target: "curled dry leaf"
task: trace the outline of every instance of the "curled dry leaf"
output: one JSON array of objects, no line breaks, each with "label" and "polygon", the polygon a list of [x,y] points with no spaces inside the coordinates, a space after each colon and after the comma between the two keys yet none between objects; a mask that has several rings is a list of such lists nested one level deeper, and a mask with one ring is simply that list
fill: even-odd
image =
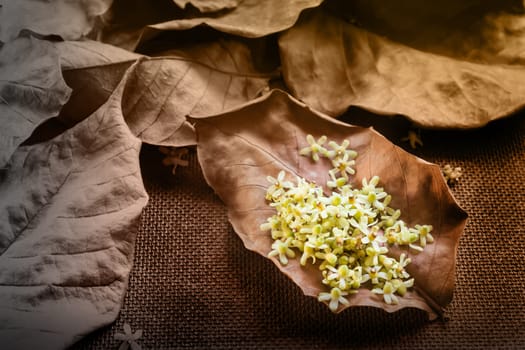
[{"label": "curled dry leaf", "polygon": [[184,9],[189,4],[194,7],[198,9],[202,13],[213,12],[235,8],[243,0],[173,0],[178,6]]},{"label": "curled dry leaf", "polygon": [[94,29],[91,34],[96,40],[105,42],[122,48],[131,51],[135,51],[141,39],[144,29],[147,25],[164,22],[178,18],[183,18],[185,12],[174,4],[173,0],[158,0],[154,1],[144,0],[114,0],[112,6],[102,17],[100,22]]},{"label": "curled dry leaf", "polygon": [[264,1],[254,0],[244,0],[237,5],[234,9],[207,16],[179,19],[151,25],[147,27],[145,36],[152,36],[151,31],[184,30],[192,28],[201,25],[207,25],[219,31],[244,37],[252,38],[261,37],[288,29],[296,22],[301,12],[306,9],[319,6],[323,0],[289,0],[284,2],[281,0],[268,0]]},{"label": "curled dry leaf", "polygon": [[[284,2],[280,0],[270,0],[262,1],[254,0],[234,1],[239,3],[233,8],[214,12],[198,13],[184,10],[175,5],[173,0],[162,0],[153,2],[144,0],[115,0],[113,6],[104,17],[102,24],[97,30],[97,38],[102,41],[133,51],[141,44],[162,32],[176,30],[185,30],[203,25],[211,27],[222,32],[250,38],[261,37],[285,30],[294,25],[303,10],[319,6],[323,0],[288,0]],[[211,4],[207,1],[191,1],[195,4]],[[226,1],[219,1],[220,5]]]},{"label": "curled dry leaf", "polygon": [[67,125],[71,126],[88,117],[107,101],[118,85],[131,65],[137,61],[142,56],[113,46],[94,41],[67,41],[54,43],[60,55],[60,60],[65,81],[72,90],[71,97],[61,110],[59,119]]},{"label": "curled dry leaf", "polygon": [[0,177],[0,309],[0,342],[5,349],[64,349],[87,333],[114,321],[118,314],[127,286],[140,214],[147,201],[147,195],[143,186],[139,163],[140,140],[131,134],[123,118],[120,107],[123,84],[108,101],[90,117],[50,141],[18,148]]},{"label": "curled dry leaf", "polygon": [[333,116],[341,115],[350,105],[359,106],[378,113],[405,115],[420,126],[440,128],[469,128],[482,126],[492,120],[509,115],[523,106],[525,99],[525,86],[521,83],[525,78],[525,68],[519,65],[485,64],[470,62],[424,52],[394,42],[354,26],[332,15],[318,11],[303,17],[300,23],[282,35],[279,41],[285,81],[296,96],[314,108]]},{"label": "curled dry leaf", "polygon": [[71,91],[64,80],[60,69],[59,54],[52,44],[32,37],[20,37],[15,40],[7,43],[0,47],[0,119],[2,127],[0,129],[0,168],[3,168],[10,157],[17,147],[25,141],[39,125],[50,118],[57,116],[60,110],[69,98]]},{"label": "curled dry leaf", "polygon": [[[415,287],[403,297],[398,305],[385,304],[381,297],[364,288],[349,298],[350,306],[376,306],[391,312],[406,307],[419,308],[428,312],[430,318],[436,317],[451,300],[454,286],[456,248],[466,220],[466,214],[455,202],[443,178],[439,167],[424,161],[400,149],[373,130],[343,124],[311,110],[301,103],[280,91],[274,89],[272,93],[240,108],[213,117],[196,120],[198,157],[206,179],[226,205],[230,221],[247,248],[266,256],[271,251],[272,239],[268,231],[261,231],[260,227],[275,211],[265,200],[268,175],[275,177],[281,169],[285,171],[288,180],[295,181],[296,175],[318,184],[326,184],[330,164],[321,162],[315,163],[308,158],[299,156],[299,150],[307,145],[306,134],[317,136],[325,135],[340,144],[345,139],[350,141],[349,147],[359,152],[355,164],[356,173],[352,179],[355,186],[363,179],[378,175],[381,179],[381,186],[394,197],[390,206],[402,210],[401,218],[409,225],[424,223],[433,225],[434,243],[427,246],[423,252],[416,254],[409,252],[412,262],[407,269],[411,276],[415,278]],[[283,266],[276,260],[272,260],[278,268],[298,284],[306,295],[317,297],[323,288],[318,267],[310,265],[302,267],[297,259],[291,259],[287,266]],[[404,249],[392,247],[389,253],[397,258]]]},{"label": "curled dry leaf", "polygon": [[82,37],[89,33],[93,27],[95,18],[101,15],[107,11],[111,4],[112,0],[83,0],[79,1],[59,0],[18,0],[14,1],[2,1],[0,9],[0,40],[6,42],[11,40],[17,37],[21,31],[26,29],[44,35],[58,35],[66,40],[74,40]]}]

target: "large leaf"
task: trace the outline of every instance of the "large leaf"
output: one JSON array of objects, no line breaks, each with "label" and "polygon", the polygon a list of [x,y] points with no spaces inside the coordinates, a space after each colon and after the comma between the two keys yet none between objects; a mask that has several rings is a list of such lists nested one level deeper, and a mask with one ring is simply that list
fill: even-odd
[{"label": "large leaf", "polygon": [[188,6],[188,4],[198,9],[201,13],[212,12],[235,8],[242,0],[173,0],[179,7],[184,8]]},{"label": "large leaf", "polygon": [[95,18],[106,12],[111,4],[112,0],[84,0],[80,1],[58,0],[13,0],[9,1],[2,1],[0,9],[0,40],[7,42],[18,36],[21,31],[26,29],[44,35],[58,35],[65,39],[70,40],[77,39],[89,33],[93,26]]},{"label": "large leaf", "polygon": [[71,126],[84,119],[98,109],[110,96],[123,78],[126,71],[142,56],[113,46],[94,41],[67,41],[55,43],[60,55],[61,66],[65,80],[72,89],[71,97],[61,110],[60,120]]},{"label": "large leaf", "polygon": [[426,51],[468,60],[487,62],[523,63],[525,42],[523,34],[524,24],[524,6],[522,1],[510,0],[493,1],[489,0],[468,0],[462,1],[448,0],[430,3],[413,0],[391,1],[375,0],[358,0],[331,2],[338,14],[343,14],[367,29],[409,46]]},{"label": "large leaf", "polygon": [[110,9],[102,18],[102,20],[92,33],[99,40],[134,52],[138,44],[141,40],[145,26],[152,24],[159,23],[179,18],[183,18],[185,12],[174,4],[173,0],[158,0],[154,1],[142,0],[114,0]]},{"label": "large leaf", "polygon": [[[272,93],[242,107],[220,115],[195,121],[198,138],[198,155],[206,180],[227,206],[230,221],[247,248],[266,256],[271,251],[272,239],[267,231],[261,231],[260,226],[275,211],[265,200],[268,174],[275,177],[281,169],[286,171],[288,179],[294,180],[296,175],[319,184],[326,184],[330,164],[320,162],[314,163],[309,158],[299,156],[299,150],[308,145],[305,139],[307,134],[318,136],[325,135],[340,144],[346,138],[350,143],[350,147],[358,152],[353,183],[358,185],[363,177],[370,179],[374,174],[380,176],[382,185],[393,197],[392,206],[401,210],[403,219],[410,225],[418,224],[430,224],[434,226],[435,242],[418,254],[411,254],[412,262],[409,266],[409,272],[415,279],[415,288],[401,299],[399,305],[386,305],[381,297],[363,288],[349,299],[352,307],[365,305],[379,307],[391,312],[406,307],[414,307],[426,310],[432,319],[450,302],[454,288],[455,260],[457,245],[466,221],[466,214],[455,202],[443,178],[437,165],[433,165],[405,152],[374,131],[341,123],[317,113],[280,91],[274,89]],[[305,294],[316,297],[322,291],[321,276],[317,266],[302,267],[297,259],[293,259],[285,266],[274,260],[279,269],[299,285]],[[392,248],[390,253],[399,256],[399,249]]]},{"label": "large leaf", "polygon": [[454,128],[479,127],[492,120],[506,116],[523,106],[525,99],[525,86],[521,83],[525,78],[525,67],[518,65],[507,65],[499,64],[486,65],[423,52],[394,42],[354,26],[334,16],[321,12],[304,17],[302,21],[283,35],[279,40],[285,81],[296,96],[318,110],[334,116],[340,115],[350,106],[355,105],[380,113],[405,115],[418,124],[425,127]]},{"label": "large leaf", "polygon": [[5,44],[0,49],[0,121],[2,126],[0,130],[0,168],[3,168],[15,149],[28,138],[36,127],[48,119],[58,115],[61,108],[67,101],[70,95],[71,89],[66,85],[61,72],[58,52],[50,43],[30,37],[22,37]]},{"label": "large leaf", "polygon": [[[257,97],[263,89],[268,88],[268,82],[273,73],[259,70],[252,65],[251,52],[246,44],[231,40],[221,40],[217,42],[205,43],[168,51],[157,52],[161,57],[144,57],[128,69],[124,78],[123,108],[125,119],[133,133],[147,143],[170,146],[182,146],[195,144],[195,136],[192,126],[186,120],[186,115],[207,116],[244,103]],[[73,99],[65,106],[61,119],[74,122],[79,112],[83,115],[97,108],[105,101],[122,76],[130,62],[127,58],[121,62],[118,55],[107,62],[103,60],[97,65],[75,69],[68,69],[65,73],[67,81],[74,88]],[[92,58],[84,58],[80,61],[96,61],[99,56],[107,57],[104,46],[90,45]]]},{"label": "large leaf", "polygon": [[[177,30],[185,30],[202,25],[208,26],[223,32],[250,38],[261,37],[290,28],[296,22],[299,15],[303,10],[319,6],[323,0],[289,0],[285,1],[275,0],[260,1],[256,0],[246,0],[238,3],[236,7],[219,11],[202,13],[189,10],[183,10],[174,4],[173,0],[163,0],[154,2],[143,0],[116,0],[110,11],[104,17],[103,25],[98,30],[98,38],[103,41],[133,51],[142,43],[166,31]],[[208,1],[198,3],[210,5]]]},{"label": "large leaf", "polygon": [[206,16],[184,19],[180,19],[151,25],[147,28],[155,31],[176,30],[183,30],[192,28],[199,25],[206,25],[223,32],[249,38],[260,37],[285,30],[294,25],[303,10],[319,6],[323,0],[290,0],[286,1],[278,0],[268,0],[264,1],[252,0],[245,0],[241,2],[232,10]]},{"label": "large leaf", "polygon": [[14,154],[0,180],[0,309],[0,342],[5,349],[59,349],[67,347],[84,335],[115,320],[118,314],[127,286],[140,214],[147,201],[147,195],[143,186],[139,164],[140,140],[130,133],[120,110],[123,89],[122,85],[107,102],[91,116],[62,134],[47,142],[19,147]]}]

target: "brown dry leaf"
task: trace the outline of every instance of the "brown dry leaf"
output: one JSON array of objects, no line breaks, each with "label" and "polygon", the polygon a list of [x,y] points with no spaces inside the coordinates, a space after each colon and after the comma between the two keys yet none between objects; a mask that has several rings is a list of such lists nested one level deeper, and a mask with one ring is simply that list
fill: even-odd
[{"label": "brown dry leaf", "polygon": [[116,320],[127,287],[140,215],[148,197],[143,186],[139,163],[140,140],[130,133],[121,112],[120,105],[124,85],[121,85],[103,106],[88,118],[50,141],[18,147],[0,178],[0,309],[0,342],[5,349],[64,349],[84,335]]},{"label": "brown dry leaf", "polygon": [[101,20],[91,33],[91,37],[96,39],[122,48],[130,51],[134,51],[141,40],[145,26],[184,17],[184,11],[174,4],[173,0],[158,0],[154,1],[144,0],[114,0],[112,5],[108,12],[102,16]]},{"label": "brown dry leaf", "polygon": [[[232,40],[220,40],[216,42],[199,44],[170,51],[156,52],[163,57],[144,57],[128,70],[125,77],[125,86],[122,103],[125,119],[133,133],[149,144],[181,147],[195,144],[195,135],[192,126],[186,120],[186,115],[208,116],[244,103],[257,97],[263,89],[268,88],[268,81],[274,73],[260,71],[252,65],[251,52],[245,44]],[[107,55],[103,43],[99,46],[92,42],[90,52],[94,59],[83,55],[82,61],[101,61],[98,65],[76,69],[68,69],[64,72],[67,82],[74,88],[73,97],[65,107],[61,116],[62,120],[77,122],[73,118],[85,115],[103,104],[130,64],[131,60],[118,61],[119,56]],[[99,56],[111,57],[110,61],[99,60]],[[136,55],[129,58],[136,61]]]},{"label": "brown dry leaf", "polygon": [[[413,259],[407,270],[415,279],[415,288],[400,299],[400,305],[388,305],[383,302],[381,297],[364,288],[349,298],[351,306],[376,306],[391,312],[407,307],[416,307],[428,311],[430,319],[436,317],[451,300],[454,286],[456,248],[466,220],[466,214],[456,203],[441,174],[439,166],[428,163],[402,150],[371,129],[350,126],[317,113],[283,92],[274,89],[272,93],[244,106],[217,116],[197,120],[195,126],[198,137],[198,157],[206,179],[226,205],[230,221],[247,248],[266,256],[271,250],[272,239],[268,231],[260,231],[260,225],[276,211],[264,200],[268,185],[267,176],[276,176],[280,170],[286,170],[288,180],[295,181],[296,175],[319,184],[326,184],[330,164],[321,162],[315,163],[308,158],[299,156],[299,150],[307,145],[306,135],[311,134],[317,138],[324,134],[340,144],[345,138],[350,141],[350,148],[358,152],[353,183],[358,185],[363,177],[370,179],[374,175],[380,176],[382,187],[394,197],[391,206],[401,210],[403,219],[410,225],[421,224],[432,224],[435,241],[419,254],[408,253]],[[321,274],[316,266],[301,267],[297,259],[292,259],[285,267],[273,258],[279,269],[297,283],[306,295],[316,297],[323,290]],[[392,247],[390,253],[399,258],[400,250]]]},{"label": "brown dry leaf", "polygon": [[285,2],[281,0],[268,0],[264,1],[254,0],[244,0],[235,8],[231,10],[207,16],[192,18],[178,19],[150,25],[144,31],[143,36],[148,37],[154,36],[158,31],[177,30],[186,30],[201,25],[209,26],[219,31],[248,38],[254,38],[261,37],[285,30],[294,25],[303,10],[319,6],[323,0],[289,0]]},{"label": "brown dry leaf", "polygon": [[524,63],[525,43],[524,31],[525,27],[524,5],[523,1],[509,0],[494,1],[490,0],[466,0],[462,1],[448,0],[437,2],[423,2],[415,0],[388,2],[381,0],[356,0],[332,2],[338,13],[342,13],[365,28],[403,44],[425,51],[467,60],[491,63]]},{"label": "brown dry leaf", "polygon": [[485,64],[470,62],[424,52],[396,43],[377,35],[358,28],[332,15],[318,11],[303,17],[300,23],[282,35],[279,41],[285,82],[296,96],[314,108],[333,116],[341,115],[350,105],[359,106],[378,113],[405,115],[420,126],[440,128],[470,128],[482,126],[492,120],[509,115],[523,106],[525,99],[525,87],[522,83],[525,78],[525,67],[519,65]]},{"label": "brown dry leaf", "polygon": [[60,115],[60,120],[71,126],[84,119],[104,104],[120,82],[128,68],[142,56],[113,46],[94,41],[67,41],[54,43],[60,55],[61,65],[65,81],[72,90],[71,98],[64,106]]},{"label": "brown dry leaf", "polygon": [[95,18],[101,15],[107,11],[111,4],[112,0],[82,0],[78,1],[62,0],[18,0],[14,1],[0,1],[0,40],[6,42],[16,38],[22,30],[29,30],[44,35],[58,35],[64,39],[69,40],[74,40],[82,37],[89,33],[93,27]]},{"label": "brown dry leaf", "polygon": [[[153,56],[183,61],[194,62],[195,68],[201,71],[194,73],[190,86],[190,90],[196,87],[205,88],[200,95],[198,103],[194,104],[189,114],[193,117],[204,117],[230,109],[249,101],[259,96],[261,92],[267,89],[269,80],[279,76],[276,66],[262,67],[255,64],[259,50],[252,48],[249,43],[232,38],[224,38],[220,37],[213,41],[207,41],[185,45],[175,49],[153,52]],[[180,89],[184,89],[183,85]]]},{"label": "brown dry leaf", "polygon": [[31,37],[20,37],[15,40],[7,43],[0,47],[0,119],[2,127],[0,129],[0,168],[3,168],[10,157],[17,147],[25,141],[39,125],[50,118],[57,116],[60,110],[70,96],[71,90],[65,83],[60,68],[59,53],[50,43]]},{"label": "brown dry leaf", "polygon": [[213,12],[235,8],[243,0],[173,0],[175,4],[177,4],[180,8],[184,9],[189,4],[197,9],[202,13]]},{"label": "brown dry leaf", "polygon": [[[241,2],[234,8],[204,14],[196,11],[183,10],[174,4],[173,0],[150,1],[142,0],[115,0],[114,4],[105,16],[102,25],[97,31],[97,38],[102,41],[133,51],[141,44],[166,31],[190,29],[202,25],[211,27],[219,31],[244,37],[252,38],[266,36],[289,28],[296,22],[299,15],[303,10],[319,6],[323,0],[288,0],[284,2],[280,0],[268,0],[264,1],[252,0],[245,0]],[[198,2],[209,4],[209,2]]]}]

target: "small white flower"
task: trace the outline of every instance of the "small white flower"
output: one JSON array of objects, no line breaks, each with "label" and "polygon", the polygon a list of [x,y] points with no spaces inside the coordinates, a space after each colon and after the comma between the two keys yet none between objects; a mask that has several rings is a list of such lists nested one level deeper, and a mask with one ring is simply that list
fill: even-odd
[{"label": "small white flower", "polygon": [[131,347],[132,350],[141,350],[141,346],[136,342],[142,335],[143,331],[140,329],[133,333],[129,324],[127,323],[123,324],[124,333],[116,333],[114,337],[116,340],[123,341],[118,350],[125,350]]},{"label": "small white flower", "polygon": [[346,155],[352,159],[353,159],[357,157],[357,152],[353,150],[346,148],[348,147],[350,142],[349,141],[345,139],[341,145],[337,144],[335,141],[330,141],[327,145],[333,149],[328,151],[327,152],[326,154],[328,158],[333,159],[337,157],[343,157]]},{"label": "small white flower", "polygon": [[414,130],[410,130],[409,129],[408,134],[406,137],[402,138],[402,141],[408,141],[412,149],[416,149],[418,146],[423,146],[423,143],[419,134]]},{"label": "small white flower", "polygon": [[451,185],[455,184],[459,179],[462,175],[462,168],[460,167],[456,167],[452,168],[451,164],[447,164],[443,167],[442,171],[445,178],[448,184]]},{"label": "small white flower", "polygon": [[345,153],[342,157],[337,157],[332,160],[332,166],[335,167],[329,171],[335,174],[340,173],[344,178],[348,178],[348,174],[352,175],[355,174],[355,169],[354,171],[353,167],[355,164],[355,160],[351,159],[349,155],[349,153]]},{"label": "small white flower", "polygon": [[189,152],[187,148],[182,148],[166,147],[162,146],[158,148],[160,152],[166,155],[162,162],[166,166],[172,166],[172,174],[175,174],[178,166],[182,166],[185,167],[189,165],[189,160],[183,159]]},{"label": "small white flower", "polygon": [[286,190],[293,187],[292,183],[288,181],[284,181],[285,175],[285,171],[281,170],[276,178],[267,175],[267,179],[271,184],[267,191],[267,199],[272,199],[274,200],[280,198],[284,194]]},{"label": "small white flower", "polygon": [[292,239],[291,237],[284,240],[286,241],[276,240],[272,245],[272,251],[267,255],[270,257],[278,256],[280,261],[282,265],[287,265],[288,263],[288,258],[293,258],[295,257],[295,253],[290,247],[291,241],[292,243]]},{"label": "small white flower", "polygon": [[319,154],[326,157],[327,150],[323,146],[327,139],[327,137],[323,135],[316,141],[312,135],[308,134],[306,139],[310,146],[303,148],[299,151],[300,155],[306,156],[311,154],[312,159],[317,162],[319,159]]},{"label": "small white flower", "polygon": [[349,294],[346,292],[340,291],[342,290],[336,287],[335,287],[333,288],[332,288],[330,292],[321,292],[318,297],[318,300],[322,302],[328,302],[329,300],[329,307],[332,312],[336,312],[338,308],[340,303],[347,306],[349,305],[349,301],[343,297]]}]

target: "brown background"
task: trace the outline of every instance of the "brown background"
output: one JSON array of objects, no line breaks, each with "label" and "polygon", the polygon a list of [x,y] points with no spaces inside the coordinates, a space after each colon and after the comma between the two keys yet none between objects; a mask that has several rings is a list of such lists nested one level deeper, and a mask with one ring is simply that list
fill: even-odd
[{"label": "brown background", "polygon": [[360,348],[451,349],[525,349],[525,114],[494,122],[485,128],[469,131],[421,131],[425,147],[413,150],[400,140],[406,133],[408,124],[400,119],[385,120],[358,111],[362,118],[352,119],[355,124],[373,125],[392,141],[424,159],[443,165],[448,163],[464,168],[464,176],[451,190],[458,202],[469,214],[469,220],[459,245],[454,298],[445,313],[445,320],[429,322],[423,311],[408,309],[392,314],[373,308],[353,308],[336,315],[313,298],[307,297],[267,259],[244,248],[241,241],[228,223],[224,206],[204,180],[193,149],[190,153],[190,167],[178,169],[175,177],[161,165],[162,156],[154,147],[144,146],[142,156],[144,182],[151,198],[145,210],[136,244],[135,264],[131,274],[129,287],[120,316],[114,324],[93,333],[74,345],[71,349],[117,349],[120,343],[112,338],[127,321],[134,330],[141,328],[144,333],[139,342],[143,349],[219,348],[224,349],[315,349]]}]

